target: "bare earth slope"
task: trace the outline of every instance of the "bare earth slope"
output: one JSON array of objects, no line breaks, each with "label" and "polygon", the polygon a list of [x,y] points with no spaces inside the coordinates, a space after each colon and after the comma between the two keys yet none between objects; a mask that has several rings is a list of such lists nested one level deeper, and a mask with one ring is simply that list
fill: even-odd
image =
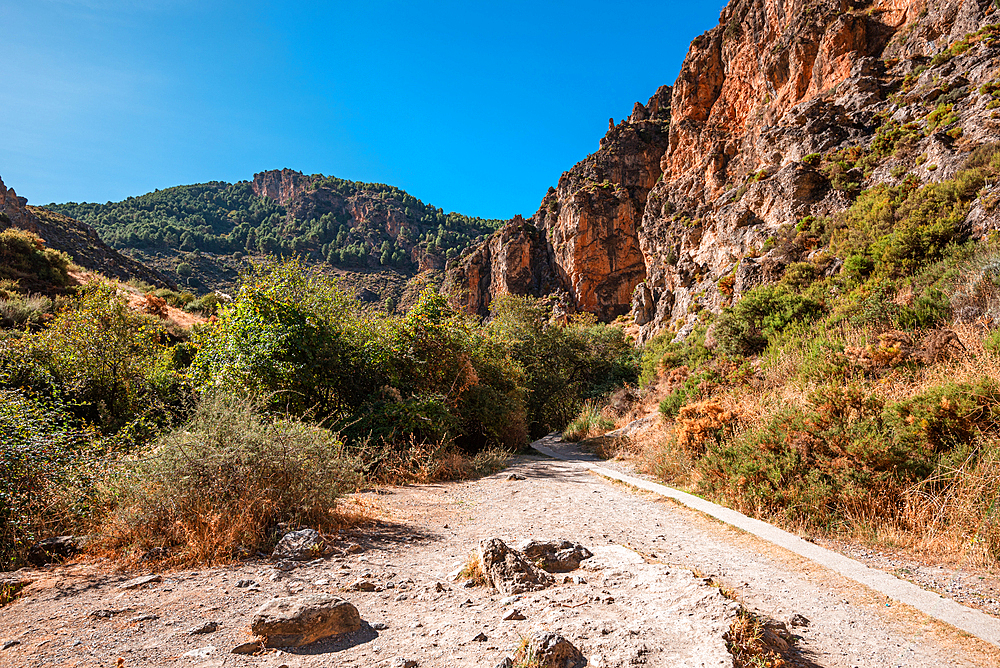
[{"label": "bare earth slope", "polygon": [[[398,659],[416,661],[419,666],[494,666],[536,628],[559,631],[583,651],[592,666],[730,666],[723,636],[736,608],[701,576],[713,576],[752,610],[784,622],[798,613],[810,622],[790,629],[800,638],[788,658],[792,665],[835,667],[870,666],[1000,666],[997,649],[887,600],[816,565],[670,503],[611,484],[571,463],[525,455],[503,473],[473,482],[395,488],[379,495],[387,518],[375,529],[340,538],[342,548],[356,541],[359,550],[279,574],[265,559],[232,567],[163,573],[163,580],[130,591],[119,587],[128,578],[146,573],[113,574],[104,563],[44,568],[22,598],[0,611],[0,666],[114,666],[120,656],[124,666],[390,666]],[[583,579],[509,601],[485,587],[467,588],[447,578],[482,539],[494,535],[512,544],[526,538],[569,538],[590,547],[597,556],[569,575]],[[275,596],[320,591],[339,593],[357,605],[364,623],[357,633],[287,652],[250,656],[230,655],[231,648],[250,639],[248,625],[255,608]],[[220,622],[216,632],[192,635],[188,631],[208,621]],[[373,582],[378,592],[349,591],[358,579]],[[515,607],[526,619],[502,620]]]}]

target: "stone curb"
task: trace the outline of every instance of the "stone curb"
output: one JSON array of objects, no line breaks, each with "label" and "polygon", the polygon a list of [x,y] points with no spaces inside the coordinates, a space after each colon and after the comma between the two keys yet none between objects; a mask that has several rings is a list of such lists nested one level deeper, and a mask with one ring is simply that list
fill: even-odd
[{"label": "stone curb", "polygon": [[767,523],[684,492],[605,468],[585,459],[569,457],[542,444],[556,439],[551,435],[531,444],[532,448],[550,457],[579,464],[598,475],[673,499],[689,507],[808,559],[901,603],[911,606],[933,618],[953,626],[1000,648],[1000,620],[879,570],[873,569],[855,560],[807,541]]}]

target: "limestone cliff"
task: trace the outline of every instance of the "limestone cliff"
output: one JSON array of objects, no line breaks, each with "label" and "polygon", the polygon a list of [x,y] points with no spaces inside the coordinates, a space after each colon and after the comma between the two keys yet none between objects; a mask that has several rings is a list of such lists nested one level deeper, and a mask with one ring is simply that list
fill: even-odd
[{"label": "limestone cliff", "polygon": [[[881,183],[896,183],[908,172],[924,183],[951,177],[975,146],[1000,140],[996,95],[1000,50],[1000,15],[989,0],[733,0],[721,13],[719,24],[693,41],[674,86],[661,88],[647,105],[638,105],[631,117],[611,129],[597,152],[563,175],[530,222],[545,234],[548,253],[534,252],[556,277],[575,307],[608,319],[630,310],[645,339],[669,326],[688,332],[703,310],[717,311],[757,284],[779,279],[790,262],[812,262],[818,272],[836,272],[841,265],[814,243],[777,243],[807,216],[831,216],[847,208],[860,191]],[[997,226],[990,207],[973,206],[966,225],[971,234],[984,234]],[[469,304],[487,302],[492,286],[466,284]]]},{"label": "limestone cliff", "polygon": [[42,238],[48,247],[65,252],[81,267],[121,280],[137,279],[158,287],[176,287],[173,282],[158,272],[118,252],[103,242],[93,228],[70,217],[46,209],[27,205],[27,198],[19,197],[13,189],[8,189],[0,179],[0,230],[15,227],[33,232]]},{"label": "limestone cliff", "polygon": [[535,226],[518,216],[463,257],[460,262],[450,266],[443,289],[468,312],[480,315],[488,315],[490,302],[497,296],[507,294],[541,296],[557,291],[560,287],[543,233]]}]

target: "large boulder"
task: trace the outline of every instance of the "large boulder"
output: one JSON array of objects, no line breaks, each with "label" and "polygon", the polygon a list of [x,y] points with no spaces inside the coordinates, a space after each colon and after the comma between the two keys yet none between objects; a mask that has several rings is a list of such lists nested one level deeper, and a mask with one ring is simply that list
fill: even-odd
[{"label": "large boulder", "polygon": [[551,575],[533,564],[522,554],[510,548],[498,538],[491,538],[481,541],[479,548],[479,554],[483,572],[495,588],[507,596],[541,590],[553,584],[554,580]]},{"label": "large boulder", "polygon": [[580,562],[593,556],[589,550],[580,544],[565,540],[551,540],[543,541],[531,539],[520,544],[517,549],[521,552],[530,560],[545,570],[551,572],[562,572],[571,571],[579,568]]},{"label": "large boulder", "polygon": [[359,630],[361,625],[360,615],[356,607],[347,600],[329,595],[319,594],[301,597],[285,597],[273,599],[260,607],[254,615],[251,625],[252,633],[264,638],[265,647],[298,647],[332,636]]}]

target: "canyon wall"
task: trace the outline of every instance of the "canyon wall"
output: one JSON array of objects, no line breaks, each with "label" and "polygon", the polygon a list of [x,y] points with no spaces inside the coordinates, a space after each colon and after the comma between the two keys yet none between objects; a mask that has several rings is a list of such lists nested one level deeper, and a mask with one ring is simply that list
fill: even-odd
[{"label": "canyon wall", "polygon": [[[632,116],[610,129],[597,152],[566,172],[530,221],[544,236],[547,252],[531,250],[569,299],[571,307],[596,313],[605,320],[630,312],[644,340],[666,328],[689,332],[704,309],[715,313],[760,283],[777,280],[791,262],[811,262],[822,272],[838,271],[839,260],[825,257],[821,248],[794,248],[773,241],[807,216],[831,216],[845,209],[862,189],[912,173],[923,182],[951,177],[974,146],[1000,140],[991,94],[983,88],[1000,75],[1000,44],[987,26],[1000,20],[991,0],[733,0],[721,13],[719,24],[693,41],[674,86],[661,88],[646,105],[637,104]],[[870,152],[889,125],[914,131],[913,141],[856,173],[840,174],[830,168],[830,157],[845,149]],[[462,304],[481,313],[496,289],[479,273],[476,284],[460,280],[479,249],[449,264],[463,292]],[[931,129],[928,120],[944,99],[957,118],[948,128]],[[973,208],[974,230],[981,234],[994,226]],[[526,238],[507,235],[508,243],[525,243]],[[499,235],[487,242],[496,254]]]}]

